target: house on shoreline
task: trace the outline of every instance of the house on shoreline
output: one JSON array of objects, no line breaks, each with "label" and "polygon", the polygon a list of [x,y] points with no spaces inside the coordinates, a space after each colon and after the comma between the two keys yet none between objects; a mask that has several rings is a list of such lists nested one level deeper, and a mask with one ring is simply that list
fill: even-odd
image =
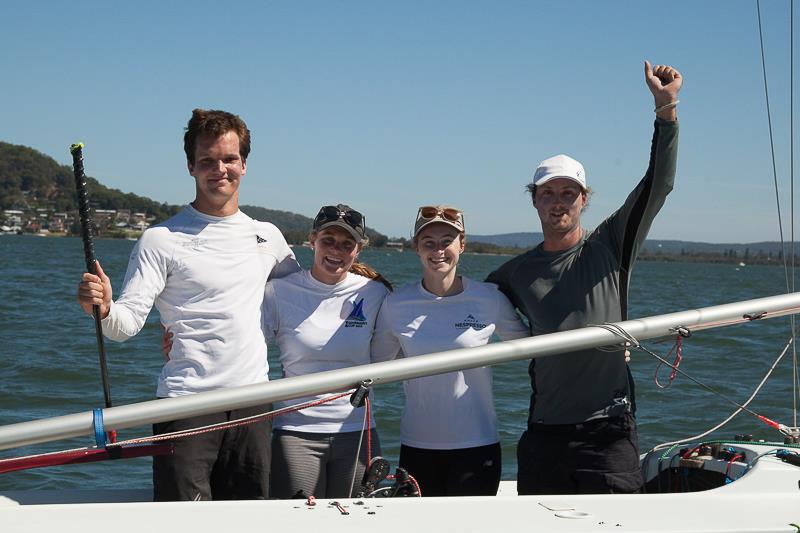
[{"label": "house on shoreline", "polygon": [[[31,208],[27,209],[7,209],[0,212],[0,232],[4,234],[26,233],[31,234],[57,234],[76,235],[80,234],[80,219],[77,211],[59,212],[45,208]],[[144,212],[132,212],[128,209],[93,209],[91,215],[93,232],[96,236],[109,237],[125,237],[138,236],[153,223],[155,217]]]}]

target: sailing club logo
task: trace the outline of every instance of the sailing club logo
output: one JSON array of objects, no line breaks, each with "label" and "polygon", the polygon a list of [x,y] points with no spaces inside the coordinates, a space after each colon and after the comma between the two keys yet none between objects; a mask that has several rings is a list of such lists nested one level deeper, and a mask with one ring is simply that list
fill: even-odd
[{"label": "sailing club logo", "polygon": [[461,330],[469,329],[471,328],[477,331],[479,331],[487,327],[488,324],[481,322],[472,314],[468,314],[466,318],[462,321],[454,323],[454,328]]},{"label": "sailing club logo", "polygon": [[363,311],[363,307],[364,299],[362,298],[355,303],[353,308],[349,315],[345,320],[345,327],[364,327],[367,323],[366,317],[364,315]]}]

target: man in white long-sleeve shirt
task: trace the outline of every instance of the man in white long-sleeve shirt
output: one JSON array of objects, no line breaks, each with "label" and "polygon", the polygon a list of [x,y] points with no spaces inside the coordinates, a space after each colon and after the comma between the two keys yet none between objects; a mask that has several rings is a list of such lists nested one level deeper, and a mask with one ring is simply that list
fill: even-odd
[{"label": "man in white long-sleeve shirt", "polygon": [[[78,302],[89,315],[94,304],[100,307],[104,336],[121,342],[139,333],[153,305],[159,311],[162,324],[173,334],[171,352],[159,378],[157,397],[173,397],[221,388],[253,384],[268,380],[267,346],[260,326],[263,289],[269,277],[279,277],[300,269],[280,230],[270,223],[255,221],[238,210],[239,183],[246,172],[246,159],[250,150],[250,132],[240,117],[226,112],[195,109],[183,139],[189,172],[195,179],[196,199],[174,217],[145,231],[132,252],[120,297],[113,302],[111,283],[98,263],[96,276],[85,272],[78,290]],[[154,500],[241,499],[267,497],[270,458],[268,421],[176,441],[175,454],[153,458]],[[163,433],[237,419],[264,411],[263,406],[155,424],[153,433]]]}]

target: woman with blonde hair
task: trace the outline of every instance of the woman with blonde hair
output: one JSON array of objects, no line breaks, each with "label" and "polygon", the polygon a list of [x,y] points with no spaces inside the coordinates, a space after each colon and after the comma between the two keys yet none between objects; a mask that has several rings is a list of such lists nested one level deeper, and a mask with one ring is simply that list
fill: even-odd
[{"label": "woman with blonde hair", "polygon": [[[322,206],[314,221],[309,241],[315,253],[312,268],[269,282],[266,287],[263,308],[263,329],[268,338],[274,338],[279,346],[284,378],[359,365],[394,357],[389,354],[379,359],[371,356],[370,344],[378,311],[391,285],[372,269],[357,261],[358,254],[368,242],[364,215],[346,205]],[[362,429],[365,423],[365,407],[352,407],[347,396],[336,400],[281,415],[274,419],[272,444],[271,495],[278,498],[313,496],[320,498],[345,498],[354,493],[353,480],[360,484],[368,457],[381,454],[377,434],[362,440]],[[322,395],[282,402],[281,407],[322,399]],[[374,431],[374,419],[367,420],[367,431]],[[369,441],[373,449],[366,449]]]},{"label": "woman with blonde hair", "polygon": [[[408,357],[454,349],[486,345],[495,333],[504,340],[524,337],[530,334],[509,301],[494,285],[469,279],[457,273],[457,265],[466,245],[463,213],[459,209],[445,206],[424,206],[419,208],[414,227],[413,245],[422,265],[422,280],[404,286],[387,296],[380,311],[373,341],[372,357],[381,360],[400,355]],[[483,367],[412,379],[405,382],[405,406],[401,421],[401,440],[400,465],[418,480],[423,496],[496,495],[501,473],[501,451],[493,402],[491,367]]]}]

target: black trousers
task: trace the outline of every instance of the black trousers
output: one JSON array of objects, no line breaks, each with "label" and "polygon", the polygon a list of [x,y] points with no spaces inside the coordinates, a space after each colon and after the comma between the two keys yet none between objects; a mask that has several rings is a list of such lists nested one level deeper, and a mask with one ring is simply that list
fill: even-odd
[{"label": "black trousers", "polygon": [[496,495],[501,475],[501,447],[499,443],[489,445],[469,448],[444,450],[416,448],[401,444],[399,465],[407,470],[418,482],[423,496],[461,496]]},{"label": "black trousers", "polygon": [[518,466],[517,488],[519,494],[578,494],[633,493],[642,491],[643,481],[639,466],[638,440],[634,418],[629,412],[623,416],[590,421],[582,424],[558,425],[530,424],[519,441],[517,450]]},{"label": "black trousers", "polygon": [[[259,499],[269,497],[270,438],[271,421],[263,421],[229,429],[215,431],[174,441],[175,449],[172,455],[154,456],[153,467],[154,501],[210,500]],[[154,434],[160,434],[244,418],[269,411],[270,405],[248,408],[154,424],[153,429]]]}]

